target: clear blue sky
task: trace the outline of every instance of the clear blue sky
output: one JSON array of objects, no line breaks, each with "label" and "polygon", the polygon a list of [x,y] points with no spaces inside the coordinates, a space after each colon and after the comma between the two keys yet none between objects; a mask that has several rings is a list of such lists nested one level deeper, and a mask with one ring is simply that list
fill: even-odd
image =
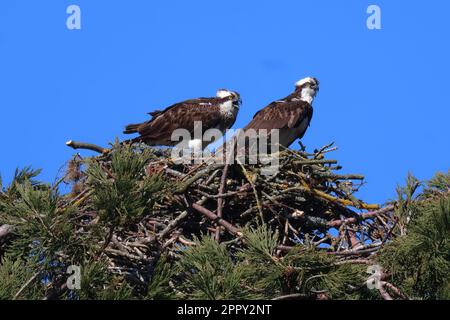
[{"label": "clear blue sky", "polygon": [[[430,178],[437,170],[446,171],[450,166],[449,129],[450,106],[449,101],[449,29],[450,1],[314,0],[246,1],[238,0],[218,1],[70,0],[46,1],[2,0],[0,6],[0,171],[5,181],[10,181],[14,168],[30,165],[44,169],[42,179],[53,182],[59,170],[74,152],[64,145],[70,139],[92,142],[105,146],[117,136],[123,138],[121,132],[125,124],[146,119],[146,112],[187,98],[214,95],[216,89],[226,87],[240,92],[244,102],[235,128],[244,126],[257,110],[292,91],[294,82],[306,76],[316,76],[321,82],[321,89],[315,103],[315,112],[312,124],[303,141],[310,150],[333,141],[341,148],[334,155],[344,167],[343,172],[366,174],[367,184],[358,195],[369,201],[381,202],[394,196],[395,185],[403,182],[409,170],[422,179]],[[366,26],[366,9],[371,4],[380,5],[382,12],[382,30],[368,30]],[[67,30],[66,25],[66,8],[72,4],[80,5],[82,15],[81,30]]]}]

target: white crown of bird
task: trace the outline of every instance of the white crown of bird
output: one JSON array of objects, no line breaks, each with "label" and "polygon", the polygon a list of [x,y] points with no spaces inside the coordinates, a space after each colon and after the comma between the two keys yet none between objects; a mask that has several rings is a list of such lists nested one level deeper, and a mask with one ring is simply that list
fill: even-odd
[{"label": "white crown of bird", "polygon": [[217,90],[216,96],[219,98],[224,98],[229,97],[234,95],[234,92],[231,91],[226,89],[221,89]]},{"label": "white crown of bird", "polygon": [[311,77],[307,77],[305,78],[300,80],[295,83],[296,88],[297,87],[301,87],[308,83],[314,85],[318,86],[319,84],[318,80],[315,78]]}]

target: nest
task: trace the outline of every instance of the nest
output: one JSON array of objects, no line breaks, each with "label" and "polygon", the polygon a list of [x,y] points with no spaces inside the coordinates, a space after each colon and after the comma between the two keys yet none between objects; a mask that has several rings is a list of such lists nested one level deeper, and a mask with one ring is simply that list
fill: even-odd
[{"label": "nest", "polygon": [[[145,151],[152,154],[142,170],[141,180],[157,176],[165,183],[166,187],[159,197],[148,203],[143,214],[131,222],[113,226],[103,244],[101,253],[107,256],[111,270],[127,274],[138,282],[144,282],[150,278],[154,263],[163,253],[176,256],[180,249],[195,245],[195,237],[210,235],[216,240],[237,249],[245,245],[245,235],[242,230],[248,226],[258,226],[264,224],[279,235],[278,256],[282,255],[299,245],[308,245],[335,256],[342,261],[367,259],[388,240],[395,225],[392,205],[381,208],[376,204],[369,204],[355,197],[355,193],[363,185],[364,176],[356,174],[340,174],[341,168],[336,160],[326,157],[337,148],[329,144],[311,153],[286,149],[279,152],[279,169],[277,174],[269,177],[262,174],[261,165],[201,163],[178,164],[170,156],[170,151],[133,145],[133,152],[140,154]],[[69,199],[87,213],[80,222],[81,232],[99,219],[98,213],[91,210],[91,194],[95,191],[84,173],[69,172],[67,176],[75,176],[73,193]],[[109,180],[115,180],[112,158],[116,147],[109,151],[98,148],[103,154],[93,159]],[[82,169],[80,165],[72,163],[69,167],[76,171]],[[78,154],[73,161],[83,161]]]}]

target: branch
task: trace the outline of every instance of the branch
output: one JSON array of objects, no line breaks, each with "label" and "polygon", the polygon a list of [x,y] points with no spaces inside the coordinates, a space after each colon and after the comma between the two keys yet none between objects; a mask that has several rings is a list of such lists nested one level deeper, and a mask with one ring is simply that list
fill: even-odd
[{"label": "branch", "polygon": [[271,300],[275,300],[310,300],[311,298],[312,297],[306,294],[298,293],[294,293],[296,294],[290,294],[276,297]]},{"label": "branch", "polygon": [[156,238],[158,239],[162,239],[171,231],[185,219],[188,215],[188,211],[183,211],[179,216],[174,219],[166,226],[164,230],[159,233]]},{"label": "branch", "polygon": [[97,145],[89,143],[79,142],[71,140],[70,140],[66,142],[66,144],[67,146],[72,148],[75,149],[84,149],[94,151],[99,153],[104,154],[108,152],[108,149],[103,148]]},{"label": "branch", "polygon": [[[226,182],[228,171],[229,166],[227,162],[223,170],[223,172],[221,177],[221,181],[219,189],[219,195],[223,195],[225,191],[226,186]],[[224,200],[223,196],[220,196],[217,201],[217,217],[222,218],[224,202]],[[217,226],[217,227],[215,235],[215,239],[218,243],[220,240],[220,226]]]},{"label": "branch", "polygon": [[379,289],[378,289],[381,295],[384,300],[393,300],[393,299],[385,289],[384,287],[386,284],[386,282],[381,282],[380,285]]},{"label": "branch", "polygon": [[355,259],[351,260],[347,260],[339,261],[333,264],[336,265],[353,264],[360,264],[369,265],[373,264],[373,262],[367,259]]},{"label": "branch", "polygon": [[404,300],[409,300],[408,296],[401,292],[401,290],[390,283],[388,282],[384,282],[384,286],[387,288],[388,288],[399,297]]},{"label": "branch", "polygon": [[174,193],[177,194],[185,193],[190,186],[194,183],[200,179],[205,177],[206,176],[211,172],[221,168],[225,165],[221,164],[217,164],[215,165],[209,166],[206,168],[198,172],[193,176],[182,183],[174,190]]},{"label": "branch", "polygon": [[394,209],[394,205],[390,205],[378,210],[369,212],[362,214],[357,217],[354,217],[342,220],[338,220],[330,221],[327,225],[330,227],[338,227],[345,223],[346,224],[354,224],[360,221],[372,218],[384,213],[388,212]]},{"label": "branch", "polygon": [[337,160],[328,159],[330,160],[325,159],[321,160],[310,159],[306,159],[304,160],[297,160],[293,161],[294,164],[303,165],[312,165],[331,164],[337,164]]},{"label": "branch", "polygon": [[215,214],[209,210],[203,207],[196,203],[194,203],[193,205],[192,203],[192,208],[201,213],[218,224],[222,226],[230,232],[235,235],[242,236],[242,232],[238,231],[240,230],[234,226],[230,223],[220,218]]}]

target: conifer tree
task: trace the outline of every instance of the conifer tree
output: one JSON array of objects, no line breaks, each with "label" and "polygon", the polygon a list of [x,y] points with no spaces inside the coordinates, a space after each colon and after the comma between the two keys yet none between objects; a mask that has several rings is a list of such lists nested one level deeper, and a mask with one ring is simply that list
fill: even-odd
[{"label": "conifer tree", "polygon": [[[397,188],[398,198],[380,206],[366,203],[355,196],[364,178],[360,175],[336,173],[341,169],[336,160],[324,157],[334,149],[330,144],[313,152],[284,150],[280,154],[281,171],[274,177],[265,177],[259,165],[176,164],[167,151],[142,146],[115,143],[112,148],[95,157],[85,159],[78,155],[69,161],[66,174],[54,185],[38,181],[40,171],[29,167],[17,170],[11,183],[6,186],[0,185],[0,299],[336,299],[450,299],[450,173],[438,173],[431,180],[421,183],[410,174],[405,186]],[[72,275],[67,273],[68,266],[78,266],[81,271],[79,288],[70,287],[68,280]],[[71,185],[71,192],[63,194],[59,191],[61,183]],[[373,267],[379,268],[375,278],[367,271]],[[375,288],[367,284],[376,281]]]}]

